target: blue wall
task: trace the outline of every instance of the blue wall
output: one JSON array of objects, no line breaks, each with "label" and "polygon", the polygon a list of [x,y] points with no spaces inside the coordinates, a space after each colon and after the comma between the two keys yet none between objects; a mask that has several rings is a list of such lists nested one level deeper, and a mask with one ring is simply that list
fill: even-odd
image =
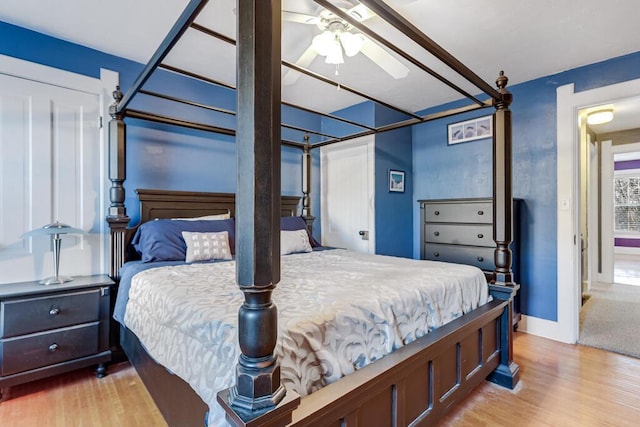
[{"label": "blue wall", "polygon": [[[133,224],[139,219],[139,207],[133,190],[137,188],[154,188],[197,191],[234,192],[236,188],[237,171],[235,142],[233,137],[128,119],[127,156],[126,205]],[[100,77],[100,68],[120,72],[120,87],[125,93],[143,68],[141,64],[51,37],[0,21],[0,53],[9,56],[96,78]],[[163,71],[155,72],[144,88],[235,111],[236,98],[235,92]],[[186,106],[179,107],[166,101],[137,96],[129,107],[190,119],[228,128],[235,128],[235,117]],[[301,173],[301,149],[282,147],[282,194],[302,196]],[[320,130],[320,118],[313,114],[283,106],[283,121],[299,127],[315,130]],[[319,218],[319,156],[314,153],[312,165],[313,183],[312,191],[314,214]],[[303,142],[303,136],[301,132],[282,129],[283,138]],[[319,236],[319,220],[313,234]]]},{"label": "blue wall", "polygon": [[[375,205],[376,219],[375,223],[376,241],[376,253],[380,254],[407,257],[412,257],[413,230],[411,226],[413,213],[412,209],[413,191],[412,133],[410,127],[404,128],[377,134],[375,138]],[[375,114],[375,125],[380,126],[398,120],[407,119],[403,114],[376,105]],[[405,192],[389,192],[389,174],[390,170],[405,171]]]},{"label": "blue wall", "polygon": [[[558,304],[557,297],[557,161],[556,88],[574,82],[576,92],[640,78],[640,52],[628,55],[508,87],[515,99],[511,107],[513,113],[513,167],[514,197],[525,199],[522,222],[521,309],[524,314],[556,321]],[[483,111],[413,126],[414,199],[414,236],[419,236],[419,207],[416,200],[434,198],[473,197],[492,196],[492,160],[490,140],[479,140],[451,146],[447,145],[447,124],[492,113],[487,109]],[[419,240],[414,238],[414,257],[419,257]]]}]

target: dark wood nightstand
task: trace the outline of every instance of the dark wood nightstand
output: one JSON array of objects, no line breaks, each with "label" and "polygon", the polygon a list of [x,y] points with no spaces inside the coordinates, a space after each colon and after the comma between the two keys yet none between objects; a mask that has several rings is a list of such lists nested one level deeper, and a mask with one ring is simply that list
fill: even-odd
[{"label": "dark wood nightstand", "polygon": [[114,282],[106,275],[76,276],[73,281],[55,285],[41,285],[37,281],[31,282],[0,284],[0,393],[11,386],[93,365],[98,365],[96,373],[99,378],[106,374],[105,364],[112,358],[109,344],[110,294]]}]

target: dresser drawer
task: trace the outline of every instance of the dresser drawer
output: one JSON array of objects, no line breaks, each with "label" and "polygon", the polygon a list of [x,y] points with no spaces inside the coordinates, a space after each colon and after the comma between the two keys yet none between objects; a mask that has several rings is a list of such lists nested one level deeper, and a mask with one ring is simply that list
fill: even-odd
[{"label": "dresser drawer", "polygon": [[424,253],[424,258],[428,260],[440,261],[464,264],[473,265],[485,271],[493,271],[495,266],[494,261],[494,248],[466,246],[460,246],[441,244],[425,244]]},{"label": "dresser drawer", "polygon": [[97,353],[98,349],[99,327],[99,322],[91,323],[18,337],[0,340],[0,358],[2,362],[0,375],[4,376],[50,365]]},{"label": "dresser drawer", "polygon": [[493,228],[491,224],[459,224],[437,223],[426,223],[424,228],[425,232],[424,238],[424,242],[451,244],[469,245],[478,246],[490,247],[494,248],[496,246],[493,238]]},{"label": "dresser drawer", "polygon": [[487,223],[492,224],[493,220],[493,210],[491,201],[486,202],[464,203],[427,203],[423,204],[425,222],[480,223]]},{"label": "dresser drawer", "polygon": [[0,338],[9,337],[95,321],[99,320],[100,289],[53,295],[36,298],[7,300],[0,303]]}]

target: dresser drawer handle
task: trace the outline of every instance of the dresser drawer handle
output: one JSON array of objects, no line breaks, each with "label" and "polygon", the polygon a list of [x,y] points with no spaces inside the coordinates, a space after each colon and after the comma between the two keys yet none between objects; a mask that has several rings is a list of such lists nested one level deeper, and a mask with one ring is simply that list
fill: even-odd
[{"label": "dresser drawer handle", "polygon": [[440,214],[440,212],[438,211],[434,211],[434,213],[436,216]]},{"label": "dresser drawer handle", "polygon": [[59,314],[60,312],[59,308],[52,308],[49,313],[51,316],[55,316]]},{"label": "dresser drawer handle", "polygon": [[55,352],[59,347],[60,346],[56,343],[54,343],[52,344],[48,347],[49,352],[50,351],[51,352]]},{"label": "dresser drawer handle", "polygon": [[434,234],[434,236],[438,236],[441,234],[437,231],[435,231]]},{"label": "dresser drawer handle", "polygon": [[434,252],[434,256],[437,257],[439,257],[439,253],[438,252]]},{"label": "dresser drawer handle", "polygon": [[484,211],[482,210],[480,210],[476,213],[478,213],[478,215],[484,215]]},{"label": "dresser drawer handle", "polygon": [[476,236],[481,239],[485,236],[481,233],[480,233]]},{"label": "dresser drawer handle", "polygon": [[477,259],[480,263],[481,262],[485,259],[484,258],[480,256],[481,257],[477,257]]}]

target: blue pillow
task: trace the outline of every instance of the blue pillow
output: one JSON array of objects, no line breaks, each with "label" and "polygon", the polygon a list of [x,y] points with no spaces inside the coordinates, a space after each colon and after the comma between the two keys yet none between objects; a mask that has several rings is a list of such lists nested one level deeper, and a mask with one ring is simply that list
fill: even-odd
[{"label": "blue pillow", "polygon": [[298,216],[288,216],[284,217],[281,217],[281,230],[289,231],[293,231],[302,229],[307,231],[310,243],[312,247],[317,247],[321,246],[320,243],[315,240],[309,231],[307,227],[306,223],[302,217]]},{"label": "blue pillow", "polygon": [[180,260],[184,261],[186,257],[186,244],[182,236],[182,231],[197,232],[218,232],[227,231],[229,235],[229,243],[231,254],[235,253],[234,239],[235,235],[235,223],[233,219],[219,220],[182,220],[161,219],[149,221],[141,225],[136,232],[132,241],[132,245],[140,255],[143,262],[165,261]]}]

